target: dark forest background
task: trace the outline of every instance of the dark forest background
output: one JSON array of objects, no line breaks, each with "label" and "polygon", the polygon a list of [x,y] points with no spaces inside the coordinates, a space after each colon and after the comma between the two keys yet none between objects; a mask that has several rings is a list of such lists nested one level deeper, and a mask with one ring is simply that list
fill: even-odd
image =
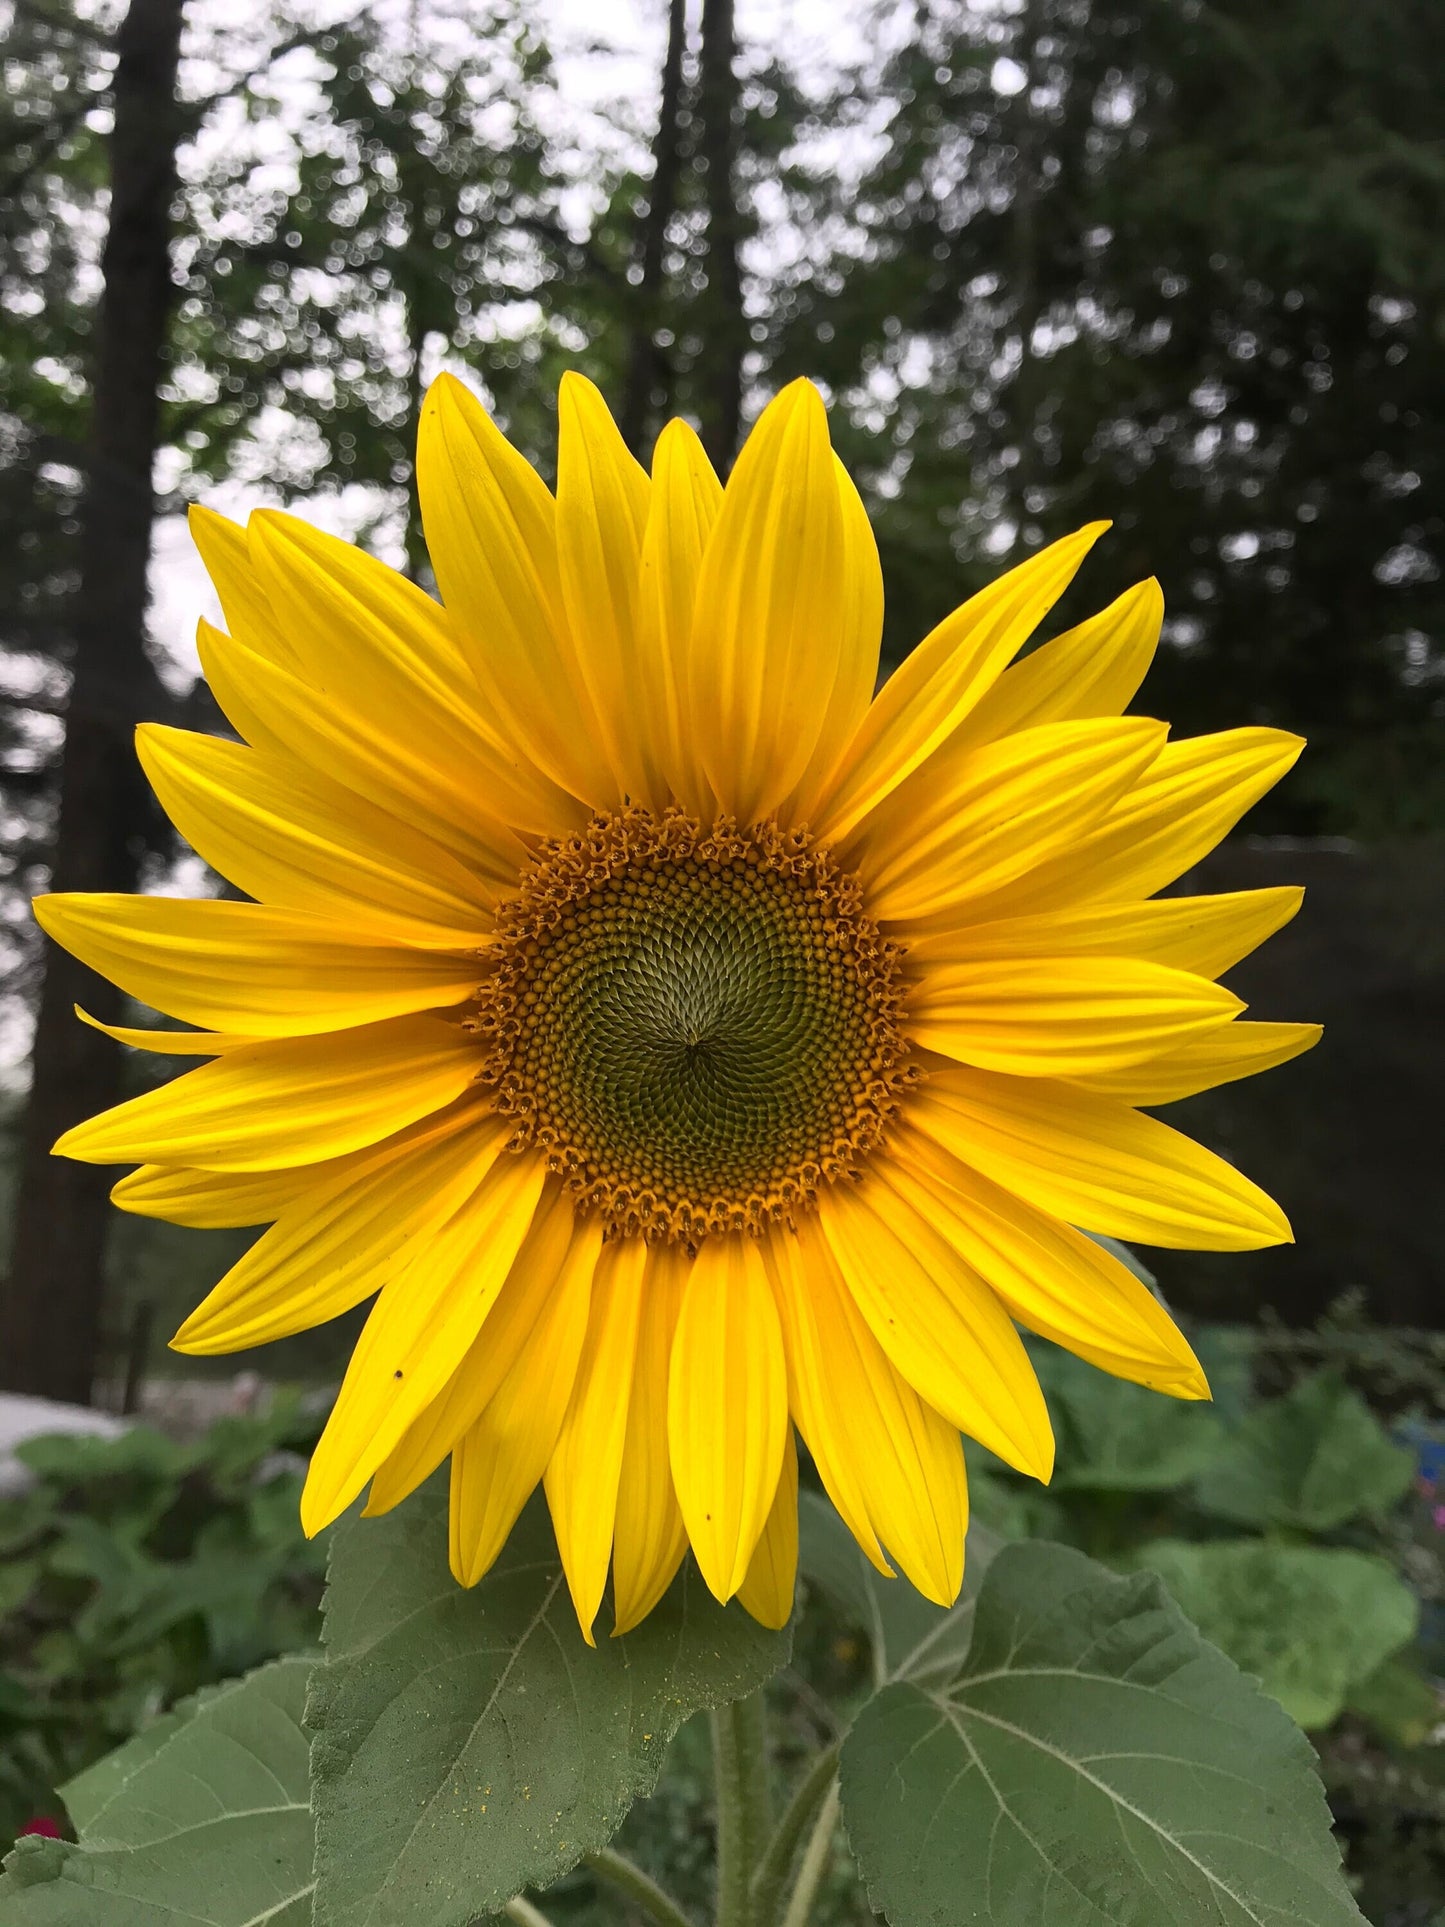
[{"label": "dark forest background", "polygon": [[[1300,920],[1236,978],[1260,1017],[1324,1018],[1326,1044],[1269,1080],[1196,1100],[1171,1115],[1247,1166],[1293,1213],[1298,1247],[1225,1262],[1162,1254],[1165,1291],[1196,1311],[1309,1319],[1356,1287],[1379,1317],[1438,1324],[1440,1089],[1445,1079],[1445,456],[1445,41],[1436,0],[1008,0],[853,6],[848,57],[793,56],[788,32],[753,37],[732,0],[654,0],[658,65],[638,94],[580,107],[532,6],[507,0],[370,9],[233,8],[207,0],[7,0],[0,109],[0,1006],[16,1063],[8,1121],[9,1275],[0,1300],[0,1385],[83,1400],[220,1268],[223,1236],[112,1222],[107,1175],[48,1158],[53,1137],[145,1073],[70,1015],[122,1016],[118,995],[55,951],[43,958],[25,905],[35,888],[154,888],[179,855],[138,782],[129,737],[142,716],[223,727],[148,623],[148,558],[189,502],[250,484],[297,501],[344,495],[368,535],[426,579],[408,466],[421,387],[442,363],[467,370],[528,454],[549,466],[556,377],[574,364],[598,379],[640,455],[668,413],[689,414],[723,466],[761,396],[799,372],[826,386],[837,444],[869,497],[884,559],[890,661],[996,570],[1097,514],[1115,519],[1057,627],[1153,572],[1169,599],[1165,643],[1138,705],[1183,732],[1268,721],[1311,738],[1302,766],[1191,883],[1202,888],[1302,879],[1312,890]],[[20,1060],[32,1018],[34,1082],[27,1102]]]}]

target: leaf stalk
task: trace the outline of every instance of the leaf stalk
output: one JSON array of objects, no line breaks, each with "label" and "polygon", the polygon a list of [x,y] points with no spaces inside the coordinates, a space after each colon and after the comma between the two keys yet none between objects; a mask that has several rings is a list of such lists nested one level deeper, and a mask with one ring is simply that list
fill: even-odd
[{"label": "leaf stalk", "polygon": [[677,1902],[644,1870],[626,1856],[612,1849],[604,1849],[584,1857],[584,1863],[599,1880],[613,1887],[653,1921],[656,1927],[694,1927],[693,1923]]},{"label": "leaf stalk", "polygon": [[793,1863],[799,1842],[818,1812],[834,1780],[841,1750],[839,1742],[832,1744],[815,1758],[785,1809],[758,1864],[752,1882],[753,1927],[772,1927],[778,1916],[783,1887]]}]

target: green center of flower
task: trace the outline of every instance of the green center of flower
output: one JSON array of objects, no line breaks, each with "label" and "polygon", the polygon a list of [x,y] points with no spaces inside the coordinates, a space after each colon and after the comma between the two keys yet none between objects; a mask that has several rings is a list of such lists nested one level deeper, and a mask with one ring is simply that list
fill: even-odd
[{"label": "green center of flower", "polygon": [[484,1077],[497,1088],[499,1107],[518,1118],[517,1148],[541,1146],[584,1208],[600,1210],[614,1232],[696,1240],[712,1229],[759,1228],[809,1206],[821,1182],[858,1176],[861,1161],[880,1138],[907,1075],[897,1019],[897,951],[862,912],[859,886],[802,836],[719,823],[706,833],[690,817],[631,812],[595,818],[581,836],[546,848],[499,919],[500,941],[474,1022],[491,1047]]}]

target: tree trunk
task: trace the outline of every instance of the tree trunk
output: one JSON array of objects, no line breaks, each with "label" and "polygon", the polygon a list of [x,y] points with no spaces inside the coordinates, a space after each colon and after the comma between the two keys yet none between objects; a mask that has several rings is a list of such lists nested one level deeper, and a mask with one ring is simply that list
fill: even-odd
[{"label": "tree trunk", "polygon": [[676,208],[681,159],[683,116],[683,71],[686,35],[686,0],[669,0],[667,43],[662,73],[659,122],[652,149],[653,169],[646,207],[640,221],[636,258],[638,273],[635,314],[619,426],[628,448],[640,459],[665,367],[656,337],[661,321],[666,233]]},{"label": "tree trunk", "polygon": [[740,432],[743,362],[750,338],[743,308],[740,261],[742,220],[736,197],[736,166],[740,112],[739,88],[735,71],[736,49],[733,0],[703,0],[699,89],[700,138],[697,152],[705,170],[704,195],[707,214],[707,286],[699,317],[703,346],[698,365],[698,399],[702,440],[715,467],[723,474],[732,464]]},{"label": "tree trunk", "polygon": [[[117,36],[109,225],[102,261],[103,288],[94,337],[93,404],[69,702],[51,875],[56,890],[125,890],[135,887],[147,808],[132,742],[134,725],[150,707],[154,678],[144,647],[148,564],[154,510],[152,473],[171,297],[169,245],[180,121],[176,82],[183,0],[133,0]],[[121,1051],[72,1015],[76,1001],[104,1017],[119,1013],[119,993],[53,945],[48,949],[33,1058],[34,1082],[25,1122],[9,1277],[0,1310],[0,1384],[13,1390],[88,1403],[96,1368],[112,1173],[49,1156],[57,1134],[121,1096]]]}]

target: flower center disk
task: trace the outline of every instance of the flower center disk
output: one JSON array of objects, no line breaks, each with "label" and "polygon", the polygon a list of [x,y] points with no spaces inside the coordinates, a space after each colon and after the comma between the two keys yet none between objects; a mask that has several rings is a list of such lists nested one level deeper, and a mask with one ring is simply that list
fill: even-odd
[{"label": "flower center disk", "polygon": [[612,1233],[697,1241],[709,1232],[790,1222],[814,1201],[820,1183],[856,1179],[911,1076],[899,1023],[898,950],[865,914],[860,886],[803,833],[719,821],[707,830],[682,812],[597,815],[578,836],[543,846],[517,897],[500,908],[493,970],[479,996],[473,1023],[489,1047],[482,1079],[496,1086],[498,1107],[518,1119],[514,1148],[537,1144],[569,1185],[580,1208],[599,1210]]}]

